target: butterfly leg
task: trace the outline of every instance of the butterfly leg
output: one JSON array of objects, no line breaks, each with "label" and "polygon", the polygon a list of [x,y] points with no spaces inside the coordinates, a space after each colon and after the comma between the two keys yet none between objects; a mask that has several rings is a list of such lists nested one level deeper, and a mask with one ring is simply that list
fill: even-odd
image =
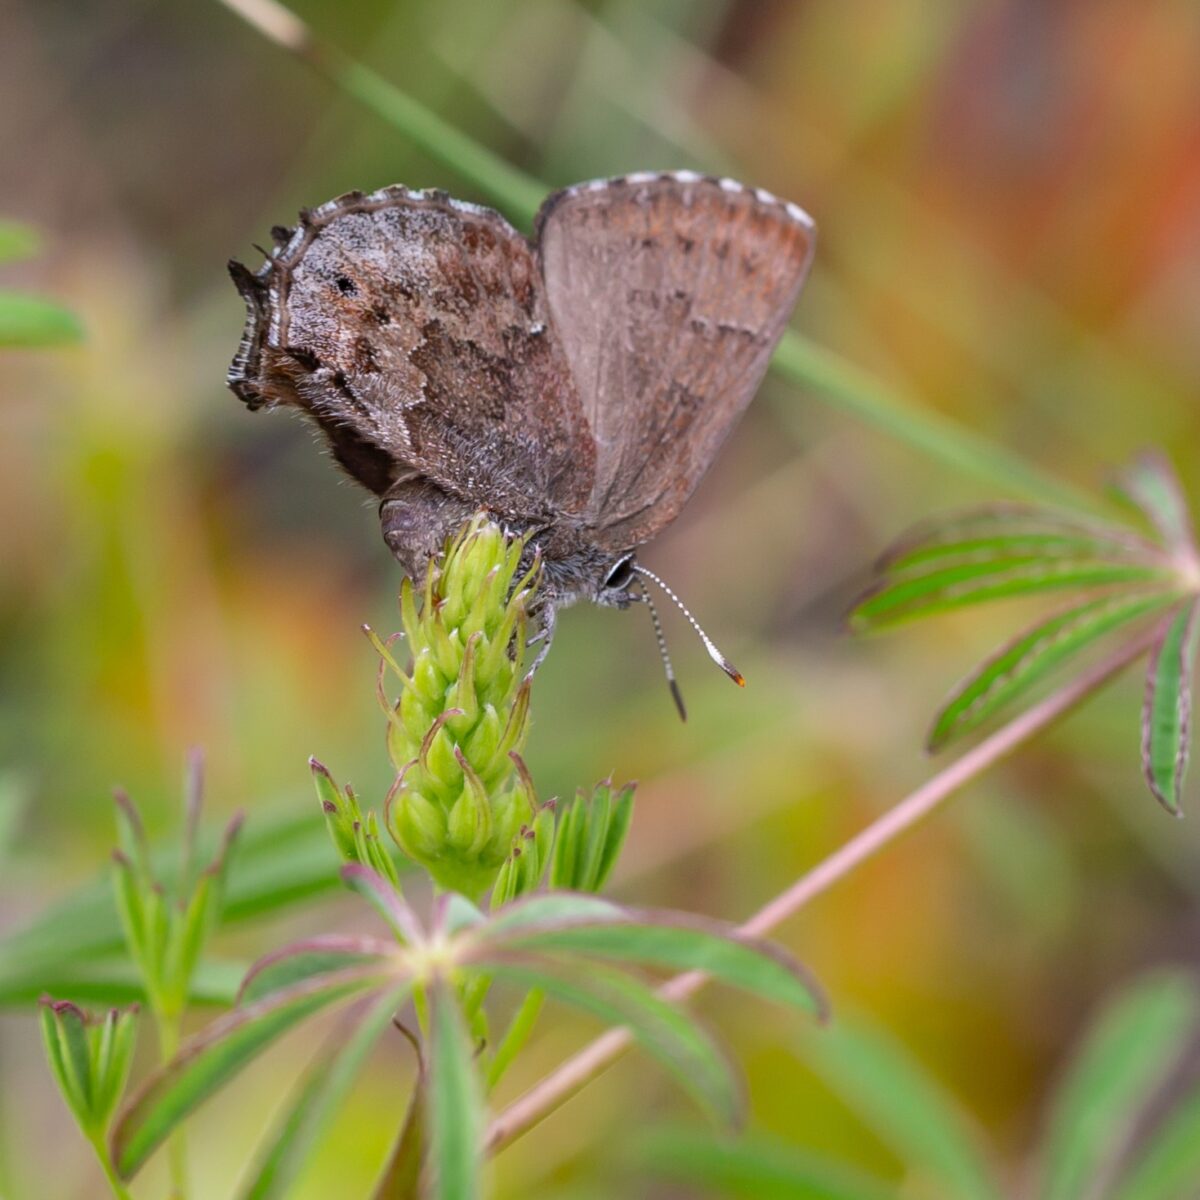
[{"label": "butterfly leg", "polygon": [[540,627],[537,633],[526,641],[526,648],[539,647],[538,652],[528,672],[529,678],[534,675],[548,654],[551,646],[556,625],[557,608],[553,603],[546,603],[542,606],[539,616]]}]

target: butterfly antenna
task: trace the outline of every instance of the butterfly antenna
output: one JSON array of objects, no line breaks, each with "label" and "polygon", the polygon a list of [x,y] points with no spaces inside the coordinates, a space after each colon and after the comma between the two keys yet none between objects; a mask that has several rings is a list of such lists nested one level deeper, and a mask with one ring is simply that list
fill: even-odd
[{"label": "butterfly antenna", "polygon": [[631,568],[637,575],[652,579],[679,608],[701,640],[710,656],[724,672],[740,686],[745,687],[745,680],[741,673],[727,660],[681,600],[665,582],[650,570],[639,564],[631,564]]},{"label": "butterfly antenna", "polygon": [[646,604],[650,613],[657,643],[670,690],[678,712],[682,721],[686,722],[687,714],[682,695],[675,676],[659,614],[651,596],[644,588],[636,598]]}]

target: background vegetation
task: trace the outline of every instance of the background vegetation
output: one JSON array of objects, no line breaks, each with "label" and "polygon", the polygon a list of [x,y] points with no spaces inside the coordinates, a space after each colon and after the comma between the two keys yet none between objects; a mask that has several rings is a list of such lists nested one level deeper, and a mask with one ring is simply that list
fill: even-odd
[{"label": "background vegetation", "polygon": [[[212,4],[17,2],[0,37],[2,209],[42,229],[43,255],[5,268],[4,284],[54,296],[80,317],[86,338],[68,351],[6,353],[0,363],[0,815],[3,925],[12,926],[95,876],[112,840],[111,784],[125,783],[157,833],[175,824],[186,748],[208,749],[210,821],[247,807],[246,839],[284,819],[298,830],[276,861],[282,880],[335,879],[305,763],[313,752],[376,801],[391,782],[362,622],[393,629],[398,574],[382,546],[372,506],[338,477],[297,422],[246,414],[222,385],[242,314],[223,267],[304,204],[397,181],[480,195],[390,126]],[[1164,445],[1190,488],[1195,472],[1200,14],[1170,0],[960,5],[930,0],[706,3],[467,0],[339,5],[324,0],[298,6],[316,29],[549,186],[627,170],[690,166],[725,171],[804,204],[821,226],[821,250],[795,326],[908,396],[1085,489],[1146,442]],[[737,693],[675,621],[672,640],[692,719],[678,725],[642,613],[566,613],[539,684],[527,761],[545,796],[612,771],[642,780],[635,822],[614,895],[740,918],[932,771],[918,748],[937,700],[1015,622],[1013,611],[969,612],[886,638],[846,639],[840,621],[879,548],[913,519],[1002,494],[994,479],[954,468],[775,375],[680,522],[644,556],[686,599],[750,682]],[[783,936],[821,976],[840,1014],[864,1013],[899,1037],[984,1127],[1003,1178],[1015,1178],[1043,1133],[1048,1097],[1089,1017],[1110,989],[1150,965],[1198,957],[1200,846],[1145,795],[1137,761],[1140,682],[1131,676],[980,784],[957,806],[810,908]],[[897,1178],[897,1155],[828,1084],[794,1019],[726,993],[703,999],[747,1066],[756,1128]],[[689,1114],[666,1080],[627,1061],[506,1153],[496,1171],[500,1195],[610,1195],[615,1145],[630,1121]],[[47,1161],[64,1195],[95,1195],[96,1171],[52,1087],[27,1007],[0,1017],[0,1192],[40,1195]],[[189,1133],[200,1195],[225,1195],[266,1110],[301,1069],[309,1042],[284,1044]],[[373,1066],[339,1124],[342,1148],[361,1149],[363,1191],[396,1125],[409,1063],[396,1045]],[[224,934],[218,948],[232,961],[330,922],[300,905]],[[574,1049],[589,1027],[556,1020],[513,1070],[512,1093]],[[304,1194],[355,1189],[353,1157],[326,1152]]]}]

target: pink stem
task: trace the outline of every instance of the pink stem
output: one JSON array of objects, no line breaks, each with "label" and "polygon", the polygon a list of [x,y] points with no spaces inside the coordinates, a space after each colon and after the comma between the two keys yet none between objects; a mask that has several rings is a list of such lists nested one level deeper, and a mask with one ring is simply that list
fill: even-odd
[{"label": "pink stem", "polygon": [[[1147,651],[1160,631],[1151,628],[999,729],[905,798],[763,907],[739,928],[748,936],[764,936],[844,876],[934,810],[946,799],[1057,719]],[[504,1110],[489,1125],[485,1145],[494,1154],[528,1131],[616,1061],[633,1042],[625,1028],[611,1029],[562,1064]],[[702,972],[694,971],[675,976],[659,990],[663,997],[677,1002],[687,999],[708,980]]]}]

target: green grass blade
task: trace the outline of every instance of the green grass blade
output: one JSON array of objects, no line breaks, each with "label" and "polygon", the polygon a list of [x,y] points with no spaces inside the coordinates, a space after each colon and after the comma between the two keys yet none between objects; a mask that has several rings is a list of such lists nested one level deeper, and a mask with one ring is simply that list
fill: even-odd
[{"label": "green grass blade", "polygon": [[1043,1181],[1039,1200],[1081,1200],[1092,1195],[1095,1182],[1108,1176],[1142,1115],[1176,1063],[1200,1020],[1200,993],[1193,978],[1180,972],[1163,972],[1136,980],[1109,1003],[1089,1031],[1084,1044],[1055,1097],[1043,1149]]},{"label": "green grass blade", "polygon": [[930,1192],[961,1200],[999,1200],[1001,1193],[974,1130],[947,1091],[896,1041],[880,1029],[860,1021],[848,1022],[842,1019],[828,1031],[804,1041],[803,1057],[917,1177],[932,1179],[941,1187]]},{"label": "green grass blade", "polygon": [[51,301],[35,296],[8,291],[0,291],[0,347],[34,348],[75,343],[83,338],[83,329],[77,317],[65,308]]},{"label": "green grass blade", "polygon": [[1165,607],[1173,598],[1159,594],[1110,596],[1077,605],[1037,622],[980,665],[957,687],[938,712],[928,738],[928,748],[933,752],[982,724],[997,711],[1026,693],[1037,681],[1106,634]]},{"label": "green grass blade", "polygon": [[703,1193],[723,1197],[745,1197],[749,1200],[895,1200],[896,1189],[847,1165],[762,1134],[735,1139],[714,1138],[712,1131],[666,1126],[638,1138],[631,1155],[640,1176],[649,1175],[683,1187],[699,1187]]},{"label": "green grass blade", "polygon": [[1176,815],[1180,814],[1183,781],[1188,763],[1191,733],[1191,678],[1200,630],[1200,601],[1194,600],[1181,608],[1167,626],[1151,657],[1142,718],[1142,757],[1144,774],[1152,793],[1166,809]]},{"label": "green grass blade", "polygon": [[487,939],[481,952],[486,955],[495,947],[538,953],[567,953],[646,965],[673,970],[700,970],[715,978],[769,1000],[823,1016],[827,1010],[825,999],[813,977],[787,953],[775,944],[742,936],[732,924],[686,914],[631,910],[615,920],[553,923]]},{"label": "green grass blade", "polygon": [[[825,403],[860,420],[946,466],[1012,494],[1041,503],[1093,511],[1099,506],[1094,496],[1044,472],[1026,460],[944,416],[926,409],[857,365],[789,330],[777,346],[771,365],[778,374],[801,387],[816,390]],[[798,425],[807,418],[791,401],[776,408],[780,418]]]},{"label": "green grass blade", "polygon": [[310,981],[254,1005],[223,1015],[184,1045],[176,1057],[149,1078],[119,1116],[111,1136],[111,1155],[122,1178],[130,1179],[184,1118],[233,1078],[261,1052],[298,1023],[321,1009],[377,984],[377,977],[343,973]]},{"label": "green grass blade", "polygon": [[1057,590],[1119,585],[1159,585],[1167,589],[1178,585],[1177,577],[1169,568],[1135,563],[1114,563],[1091,560],[1064,560],[1017,554],[980,561],[951,563],[914,575],[885,578],[856,603],[849,616],[849,625],[858,632],[889,628],[902,622],[986,601]]},{"label": "green grass blade", "polygon": [[482,1143],[485,1119],[481,1089],[475,1071],[474,1050],[452,989],[445,981],[438,980],[429,992],[431,1029],[429,1057],[428,1110],[429,1134],[433,1172],[433,1195],[436,1200],[476,1200],[481,1194]]},{"label": "green grass blade", "polygon": [[496,977],[527,988],[540,988],[549,997],[590,1014],[609,1025],[626,1027],[641,1047],[665,1066],[709,1115],[726,1126],[739,1122],[744,1108],[740,1084],[730,1064],[705,1031],[684,1011],[658,997],[649,987],[625,973],[579,959],[507,954],[488,959],[485,967]]},{"label": "green grass blade", "polygon": [[1200,1193],[1200,1088],[1196,1088],[1173,1106],[1141,1149],[1136,1160],[1113,1194],[1112,1200],[1188,1200]]},{"label": "green grass blade", "polygon": [[245,1200],[282,1200],[312,1154],[331,1119],[348,1094],[356,1077],[375,1043],[412,990],[411,980],[385,991],[372,1005],[347,1039],[344,1030],[338,1030],[328,1045],[310,1066],[296,1096],[266,1149],[258,1158],[253,1175],[240,1193]]}]

